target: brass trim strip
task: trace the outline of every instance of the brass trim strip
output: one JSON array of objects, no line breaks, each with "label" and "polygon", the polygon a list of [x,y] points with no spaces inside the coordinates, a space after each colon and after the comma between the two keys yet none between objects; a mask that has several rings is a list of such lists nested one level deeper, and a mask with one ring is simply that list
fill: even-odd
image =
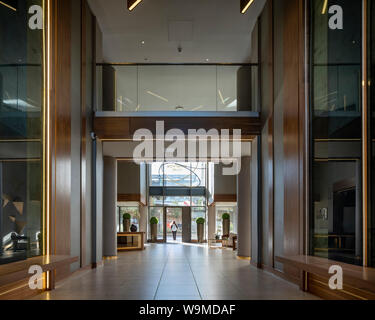
[{"label": "brass trim strip", "polygon": [[314,162],[352,162],[360,160],[360,158],[325,158],[327,159],[321,158],[314,158]]},{"label": "brass trim strip", "polygon": [[[369,300],[365,298],[357,295],[351,292],[344,289],[342,290],[337,291],[340,293],[341,292],[348,295],[352,296],[360,300],[366,301]],[[319,280],[315,279],[313,279],[312,282],[315,282],[320,284],[328,288],[329,290],[329,286],[325,283]]]},{"label": "brass trim strip", "polygon": [[118,258],[118,256],[103,256],[103,260],[117,260]]},{"label": "brass trim strip", "polygon": [[238,256],[237,255],[237,259],[242,260],[252,261],[251,260],[251,258],[250,257]]},{"label": "brass trim strip", "polygon": [[314,142],[361,142],[361,139],[356,139],[358,138],[349,139],[350,138],[346,139],[314,139]]},{"label": "brass trim strip", "polygon": [[106,62],[104,63],[96,63],[97,68],[98,67],[103,66],[242,66],[253,67],[257,67],[260,65],[257,63],[223,63],[217,62],[219,63],[147,63],[125,62]]},{"label": "brass trim strip", "polygon": [[0,143],[18,143],[35,142],[42,142],[42,139],[4,139],[0,139]]},{"label": "brass trim strip", "polygon": [[[43,251],[44,255],[50,255],[50,243],[51,239],[50,228],[50,197],[51,165],[50,161],[51,157],[50,150],[51,128],[50,120],[51,86],[51,36],[52,38],[51,29],[51,0],[43,0],[44,23],[43,34],[43,60],[44,88],[43,111],[43,231]],[[46,283],[49,283],[49,273],[46,273]]]},{"label": "brass trim strip", "polygon": [[36,159],[0,159],[0,163],[3,162],[39,162],[42,160],[40,159],[34,158]]}]

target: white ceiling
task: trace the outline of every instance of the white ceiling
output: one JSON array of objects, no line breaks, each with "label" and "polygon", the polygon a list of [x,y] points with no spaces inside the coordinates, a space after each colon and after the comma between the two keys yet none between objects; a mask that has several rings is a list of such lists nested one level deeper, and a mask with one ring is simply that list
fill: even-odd
[{"label": "white ceiling", "polygon": [[[256,0],[245,15],[240,14],[240,0],[143,0],[140,5],[131,12],[127,11],[126,0],[89,0],[90,6],[97,18],[103,34],[103,51],[104,62],[157,63],[245,63],[250,62],[251,50],[251,34],[257,18],[263,7],[266,0]],[[183,52],[177,52],[180,45]]]}]

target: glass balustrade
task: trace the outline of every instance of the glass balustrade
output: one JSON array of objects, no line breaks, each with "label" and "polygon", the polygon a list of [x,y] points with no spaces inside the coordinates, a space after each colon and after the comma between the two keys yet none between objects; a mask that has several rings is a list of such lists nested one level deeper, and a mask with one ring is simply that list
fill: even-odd
[{"label": "glass balustrade", "polygon": [[163,112],[220,112],[259,111],[258,80],[258,65],[108,65],[97,65],[97,82],[96,111],[112,111],[129,113],[162,111]]}]

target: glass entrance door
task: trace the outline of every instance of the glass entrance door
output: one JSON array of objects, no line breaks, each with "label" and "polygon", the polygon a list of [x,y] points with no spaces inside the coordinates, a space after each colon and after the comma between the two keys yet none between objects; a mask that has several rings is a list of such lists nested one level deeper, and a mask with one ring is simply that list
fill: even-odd
[{"label": "glass entrance door", "polygon": [[[166,207],[165,210],[166,219],[165,219],[166,241],[167,242],[182,242],[182,214],[183,210],[182,208],[178,208]],[[174,239],[172,230],[172,226],[174,222],[175,222],[177,226],[176,235],[176,240]]]}]

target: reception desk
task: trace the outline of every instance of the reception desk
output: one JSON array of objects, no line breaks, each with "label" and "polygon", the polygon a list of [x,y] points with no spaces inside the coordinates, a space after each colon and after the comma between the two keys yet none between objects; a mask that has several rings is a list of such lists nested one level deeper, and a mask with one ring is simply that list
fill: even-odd
[{"label": "reception desk", "polygon": [[144,244],[145,234],[144,232],[125,232],[121,233],[117,233],[117,251],[121,251],[144,250],[145,248]]}]

